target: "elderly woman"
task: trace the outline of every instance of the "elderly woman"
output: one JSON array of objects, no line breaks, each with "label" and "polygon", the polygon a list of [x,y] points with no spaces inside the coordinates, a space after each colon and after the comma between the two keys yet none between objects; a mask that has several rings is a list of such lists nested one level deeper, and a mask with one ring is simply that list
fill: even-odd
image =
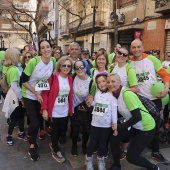
[{"label": "elderly woman", "polygon": [[107,80],[107,86],[109,90],[110,90],[117,99],[118,105],[118,110],[121,115],[126,119],[126,122],[116,125],[118,126],[112,125],[113,132],[114,130],[114,136],[113,134],[110,141],[110,145],[113,157],[114,163],[109,170],[121,170],[120,159],[120,146],[119,148],[120,142],[124,139],[133,137],[132,138],[131,143],[128,149],[127,154],[127,161],[131,163],[140,167],[144,167],[150,170],[159,170],[158,166],[150,162],[145,158],[140,155],[142,152],[148,145],[152,140],[154,136],[155,132],[155,122],[153,118],[146,109],[141,102],[135,93],[134,93],[128,89],[122,86],[121,80],[118,74],[112,73],[108,75]]},{"label": "elderly woman", "polygon": [[51,149],[52,155],[53,158],[58,162],[65,162],[65,159],[62,154],[58,145],[58,143],[60,136],[66,128],[67,127],[68,117],[68,112],[71,117],[72,115],[72,101],[73,89],[71,72],[72,70],[72,60],[71,58],[67,56],[63,56],[63,57],[59,59],[57,66],[57,72],[48,79],[49,87],[50,85],[50,90],[46,90],[42,92],[42,98],[43,100],[41,104],[41,109],[42,115],[45,120],[51,119],[51,142],[53,142],[49,144]]}]

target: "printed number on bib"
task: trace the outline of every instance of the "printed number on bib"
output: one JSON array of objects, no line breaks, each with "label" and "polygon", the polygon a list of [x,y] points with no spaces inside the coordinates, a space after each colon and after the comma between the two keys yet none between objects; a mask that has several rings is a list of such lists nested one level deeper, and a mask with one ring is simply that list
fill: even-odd
[{"label": "printed number on bib", "polygon": [[46,81],[44,81],[40,80],[35,86],[35,91],[41,91],[46,90],[50,90],[50,87],[48,82]]},{"label": "printed number on bib", "polygon": [[55,105],[65,105],[67,100],[68,100],[68,99],[67,95],[65,95],[57,97],[55,101]]},{"label": "printed number on bib", "polygon": [[103,116],[106,112],[107,114],[108,109],[108,105],[99,103],[96,103],[94,108],[93,113],[94,115]]}]

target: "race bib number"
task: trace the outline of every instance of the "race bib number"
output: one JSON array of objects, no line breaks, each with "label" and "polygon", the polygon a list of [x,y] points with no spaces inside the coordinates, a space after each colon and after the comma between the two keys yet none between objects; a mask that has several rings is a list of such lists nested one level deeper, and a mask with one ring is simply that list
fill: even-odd
[{"label": "race bib number", "polygon": [[103,116],[106,112],[107,114],[108,109],[108,105],[106,104],[96,103],[93,111],[92,114],[100,116]]},{"label": "race bib number", "polygon": [[66,95],[61,95],[63,96],[58,96],[55,101],[55,105],[65,105],[66,104],[68,100],[68,96]]},{"label": "race bib number", "polygon": [[35,86],[35,91],[41,91],[46,90],[50,90],[50,87],[48,82],[43,80],[40,80]]},{"label": "race bib number", "polygon": [[145,73],[136,74],[138,81],[138,83],[143,83],[145,81],[149,80],[149,72],[143,72]]}]

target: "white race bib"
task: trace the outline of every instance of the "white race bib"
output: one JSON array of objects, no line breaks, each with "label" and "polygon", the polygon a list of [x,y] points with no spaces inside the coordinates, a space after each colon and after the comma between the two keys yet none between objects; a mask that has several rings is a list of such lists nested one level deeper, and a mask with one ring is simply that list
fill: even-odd
[{"label": "white race bib", "polygon": [[55,104],[53,105],[65,105],[66,104],[68,100],[68,96],[66,95],[61,95],[63,96],[58,96],[55,101]]},{"label": "white race bib", "polygon": [[50,87],[48,81],[42,80],[40,80],[35,86],[35,91],[41,91],[46,90],[50,90]]},{"label": "white race bib", "polygon": [[93,110],[92,114],[100,116],[102,116],[106,113],[108,112],[108,105],[106,104],[96,103]]}]

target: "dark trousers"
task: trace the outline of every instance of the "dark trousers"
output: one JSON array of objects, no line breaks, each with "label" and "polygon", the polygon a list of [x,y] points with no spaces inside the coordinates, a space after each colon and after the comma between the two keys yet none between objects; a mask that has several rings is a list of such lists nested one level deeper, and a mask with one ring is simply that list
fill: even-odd
[{"label": "dark trousers", "polygon": [[54,149],[55,154],[56,153],[60,150],[58,144],[59,139],[61,135],[64,131],[67,125],[68,119],[68,117],[63,117],[59,118],[52,118],[52,121],[50,122],[51,130],[51,139],[52,145]]},{"label": "dark trousers", "polygon": [[141,156],[140,155],[145,148],[150,143],[153,138],[155,134],[155,127],[153,130],[147,131],[142,131],[132,128],[128,131],[129,130],[120,131],[117,136],[111,136],[110,145],[111,150],[113,157],[115,167],[116,166],[120,166],[120,154],[121,152],[120,147],[120,143],[123,139],[132,138],[131,141],[130,145],[128,149],[126,157],[128,162],[141,167],[150,168],[152,169],[153,168],[153,164],[148,161],[148,160]]},{"label": "dark trousers", "polygon": [[42,115],[40,113],[40,103],[36,100],[32,100],[27,98],[23,98],[27,113],[28,116],[30,120],[30,124],[28,128],[28,135],[31,136],[31,144],[35,144],[36,142],[38,132],[39,128],[39,121],[41,116],[42,118]]},{"label": "dark trousers", "polygon": [[85,147],[87,144],[89,138],[89,134],[87,133],[85,129],[85,125],[83,124],[79,124],[77,121],[76,117],[76,113],[74,113],[71,118],[72,134],[72,147],[77,147],[77,143],[80,131],[82,134],[82,147]]},{"label": "dark trousers", "polygon": [[168,106],[170,104],[168,104],[166,105],[165,106],[163,112],[164,123],[168,123],[169,119],[168,121],[169,115],[169,111]]},{"label": "dark trousers", "polygon": [[91,129],[90,140],[88,144],[87,151],[87,155],[90,156],[92,155],[94,151],[96,151],[97,146],[98,148],[98,154],[99,156],[103,156],[107,154],[108,150],[107,147],[108,149],[108,140],[110,136],[111,132],[111,128],[107,128],[97,127],[91,126]]},{"label": "dark trousers", "polygon": [[22,104],[23,103],[19,102],[19,106],[15,108],[15,109],[12,113],[9,120],[8,135],[12,135],[12,134],[14,127],[18,121],[18,124],[20,132],[24,132],[24,118],[25,110],[26,109],[22,108]]},{"label": "dark trousers", "polygon": [[[160,124],[161,122],[160,115],[155,122],[156,124],[156,130],[155,135],[151,143],[152,147],[152,152],[159,152],[159,134]],[[157,107],[160,112],[162,108],[162,104],[161,99],[155,99],[157,100],[152,100],[155,104]]]}]

